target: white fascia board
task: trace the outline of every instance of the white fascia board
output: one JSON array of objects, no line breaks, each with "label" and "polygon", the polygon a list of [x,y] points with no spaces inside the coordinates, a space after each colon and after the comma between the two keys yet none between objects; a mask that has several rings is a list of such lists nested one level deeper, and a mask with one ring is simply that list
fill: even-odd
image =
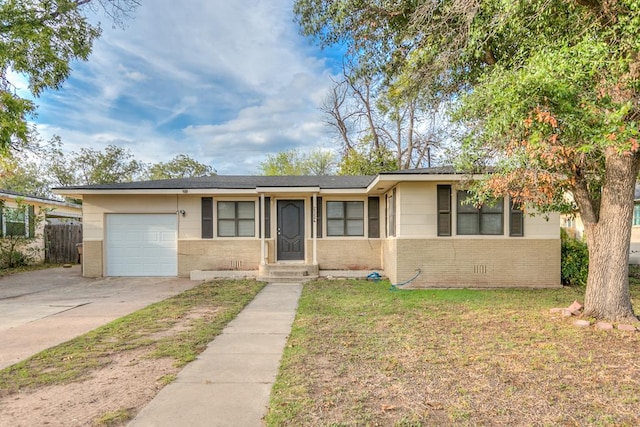
[{"label": "white fascia board", "polygon": [[398,174],[394,175],[378,175],[368,187],[366,191],[373,192],[379,187],[385,187],[389,188],[394,186],[401,182],[449,182],[469,180],[480,180],[487,176],[483,174],[476,174],[472,175],[462,174]]},{"label": "white fascia board", "polygon": [[320,192],[320,187],[256,187],[255,191],[258,193],[269,193],[273,194],[284,193],[316,193]]},{"label": "white fascia board", "polygon": [[341,189],[343,188],[339,189],[322,189],[319,194],[322,195],[332,195],[355,194],[359,194],[357,195],[363,194],[363,195],[368,193],[367,189],[365,188],[347,188]]},{"label": "white fascia board", "polygon": [[213,189],[199,188],[197,189],[85,189],[81,190],[77,189],[59,189],[53,190],[53,193],[73,197],[87,195],[166,195],[195,194],[199,195],[234,194],[242,194],[253,195],[257,194],[256,189]]},{"label": "white fascia board", "polygon": [[62,206],[66,207],[82,209],[80,205],[73,204],[62,201],[58,201],[50,199],[45,199],[33,197],[25,196],[14,195],[10,194],[2,193],[0,195],[3,198],[15,200],[20,200],[26,202],[30,202],[37,203],[41,205],[45,205]]}]

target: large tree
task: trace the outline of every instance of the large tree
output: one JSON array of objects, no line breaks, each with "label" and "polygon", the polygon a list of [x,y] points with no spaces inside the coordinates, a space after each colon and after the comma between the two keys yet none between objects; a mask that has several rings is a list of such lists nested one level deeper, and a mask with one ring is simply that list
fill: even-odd
[{"label": "large tree", "polygon": [[142,179],[146,175],[147,165],[135,159],[130,150],[109,144],[103,151],[87,148],[82,148],[77,152],[63,153],[59,145],[54,145],[48,149],[46,156],[46,168],[50,181],[56,186],[85,185],[112,183],[129,182]]},{"label": "large tree", "polygon": [[449,0],[434,2],[337,0],[296,0],[296,12],[304,33],[314,36],[323,44],[347,42],[351,56],[364,56],[385,72],[394,90],[413,90],[416,85],[429,87],[432,93],[456,102],[457,127],[463,130],[466,165],[476,169],[489,164],[497,168],[491,179],[477,186],[481,194],[510,195],[517,202],[542,211],[561,208],[567,204],[561,199],[565,192],[571,194],[584,222],[590,257],[589,274],[585,298],[585,315],[616,320],[636,319],[630,300],[628,278],[628,263],[634,188],[640,165],[639,134],[640,100],[640,3],[636,0],[538,0],[507,2],[496,0]]},{"label": "large tree", "polygon": [[380,158],[387,158],[391,153],[396,169],[407,169],[426,166],[431,167],[435,152],[444,140],[443,128],[444,124],[442,105],[437,99],[430,95],[429,90],[415,87],[410,90],[390,90],[389,83],[382,72],[373,66],[365,66],[344,61],[342,80],[334,81],[333,87],[323,101],[321,108],[325,115],[327,124],[333,130],[342,149],[343,159],[350,163],[357,156],[364,159],[370,158],[373,167],[366,167],[375,173],[387,170],[383,167],[375,169]]},{"label": "large tree", "polygon": [[315,149],[308,153],[304,153],[296,149],[291,149],[286,151],[267,155],[265,161],[261,162],[259,166],[259,174],[269,176],[287,175],[292,176],[311,175],[315,176],[326,175],[330,175],[335,173],[336,161],[334,152],[320,149]]},{"label": "large tree", "polygon": [[215,175],[216,172],[212,166],[201,163],[185,154],[179,154],[171,160],[167,162],[159,162],[154,164],[149,167],[147,174],[145,178],[153,180],[195,177]]},{"label": "large tree", "polygon": [[20,96],[17,92],[15,83],[10,80],[10,72],[22,74],[28,77],[29,90],[35,98],[48,88],[58,89],[68,77],[71,71],[70,63],[75,60],[86,60],[91,52],[93,42],[100,34],[100,26],[91,23],[86,14],[89,9],[102,9],[118,25],[139,4],[136,0],[3,0],[0,3],[0,153],[28,144],[30,131],[27,120],[35,114],[36,107],[33,101]]}]

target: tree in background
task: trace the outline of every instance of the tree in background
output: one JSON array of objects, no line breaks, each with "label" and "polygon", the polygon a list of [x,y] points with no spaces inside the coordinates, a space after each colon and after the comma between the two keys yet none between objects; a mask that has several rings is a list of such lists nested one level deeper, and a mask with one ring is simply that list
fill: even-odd
[{"label": "tree in background", "polygon": [[[355,155],[365,159],[369,157],[375,166],[379,164],[379,158],[386,158],[390,153],[395,159],[396,169],[406,169],[431,166],[435,151],[440,147],[445,139],[443,124],[443,114],[440,105],[428,97],[428,93],[417,89],[407,90],[391,90],[382,72],[372,67],[359,68],[354,64],[344,65],[342,81],[334,81],[333,87],[322,103],[321,109],[325,114],[326,122],[335,133],[340,144],[344,161],[351,163]],[[369,171],[380,172],[387,169],[373,169],[369,167]]]},{"label": "tree in background", "polygon": [[399,169],[398,160],[391,151],[384,147],[379,147],[377,150],[369,144],[365,142],[352,147],[343,155],[339,164],[338,171],[338,175],[349,175],[360,176],[375,175],[381,172],[395,171]]},{"label": "tree in background", "polygon": [[152,180],[183,178],[215,175],[216,171],[210,166],[199,162],[184,154],[179,154],[170,161],[165,163],[161,162],[151,165],[149,168],[145,178]]},{"label": "tree in background", "polygon": [[0,153],[6,154],[10,150],[29,144],[30,138],[30,130],[26,120],[35,113],[36,107],[33,101],[18,96],[14,83],[10,81],[9,71],[27,76],[31,93],[36,98],[47,88],[58,89],[68,77],[71,71],[70,62],[78,60],[87,60],[94,41],[100,34],[100,27],[90,23],[85,13],[87,8],[96,9],[100,8],[117,24],[121,24],[123,20],[138,4],[138,0],[36,0],[30,1],[8,0],[0,2]]},{"label": "tree in background", "polygon": [[46,177],[46,173],[41,164],[29,157],[28,153],[23,152],[11,154],[6,157],[0,157],[0,189],[4,189],[26,194],[42,197],[50,197],[49,183]]},{"label": "tree in background", "polygon": [[585,316],[615,320],[636,320],[629,295],[628,268],[634,187],[640,166],[640,37],[640,4],[635,0],[602,1],[594,0],[534,0],[523,2],[504,2],[496,0],[419,2],[410,1],[296,0],[295,9],[303,33],[315,37],[321,44],[346,43],[351,57],[364,58],[367,65],[383,72],[391,90],[411,93],[416,88],[428,88],[429,93],[443,100],[453,100],[453,118],[462,135],[464,159],[460,164],[470,171],[493,165],[497,170],[489,180],[476,186],[480,199],[492,196],[510,196],[515,203],[545,211],[566,208],[562,197],[567,191],[572,194],[584,223],[589,251],[589,273],[585,296]]},{"label": "tree in background", "polygon": [[48,149],[45,167],[48,173],[50,181],[54,186],[88,185],[95,184],[129,182],[142,179],[146,172],[147,165],[135,159],[130,150],[110,144],[102,151],[98,151],[91,148],[82,148],[77,152],[73,152],[65,155],[58,144]]},{"label": "tree in background", "polygon": [[329,151],[318,149],[314,150],[307,154],[303,154],[298,150],[292,149],[287,151],[274,154],[268,154],[266,160],[259,165],[259,174],[269,176],[284,175],[293,176],[316,175],[330,175],[335,173],[336,164],[335,155]]}]

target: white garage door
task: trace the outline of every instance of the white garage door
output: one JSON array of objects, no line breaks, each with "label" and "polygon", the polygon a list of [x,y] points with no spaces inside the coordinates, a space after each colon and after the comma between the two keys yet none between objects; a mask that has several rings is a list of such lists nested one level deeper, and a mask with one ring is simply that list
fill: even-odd
[{"label": "white garage door", "polygon": [[177,222],[175,214],[107,214],[106,219],[106,275],[111,276],[177,276]]}]

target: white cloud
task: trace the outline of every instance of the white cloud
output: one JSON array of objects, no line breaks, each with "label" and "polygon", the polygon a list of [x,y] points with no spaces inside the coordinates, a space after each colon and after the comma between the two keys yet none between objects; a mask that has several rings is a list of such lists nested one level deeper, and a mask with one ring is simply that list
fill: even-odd
[{"label": "white cloud", "polygon": [[266,154],[297,147],[327,146],[327,133],[318,106],[331,83],[324,58],[299,36],[292,18],[292,0],[202,0],[178,3],[168,0],[142,3],[135,18],[126,30],[113,29],[106,25],[88,62],[77,64],[71,78],[59,92],[47,92],[40,100],[40,115],[37,121],[42,135],[60,134],[67,151],[89,146],[98,149],[115,142],[129,148],[138,159],[149,162],[166,161],[177,154],[184,153],[211,165],[221,173],[253,173]]}]

